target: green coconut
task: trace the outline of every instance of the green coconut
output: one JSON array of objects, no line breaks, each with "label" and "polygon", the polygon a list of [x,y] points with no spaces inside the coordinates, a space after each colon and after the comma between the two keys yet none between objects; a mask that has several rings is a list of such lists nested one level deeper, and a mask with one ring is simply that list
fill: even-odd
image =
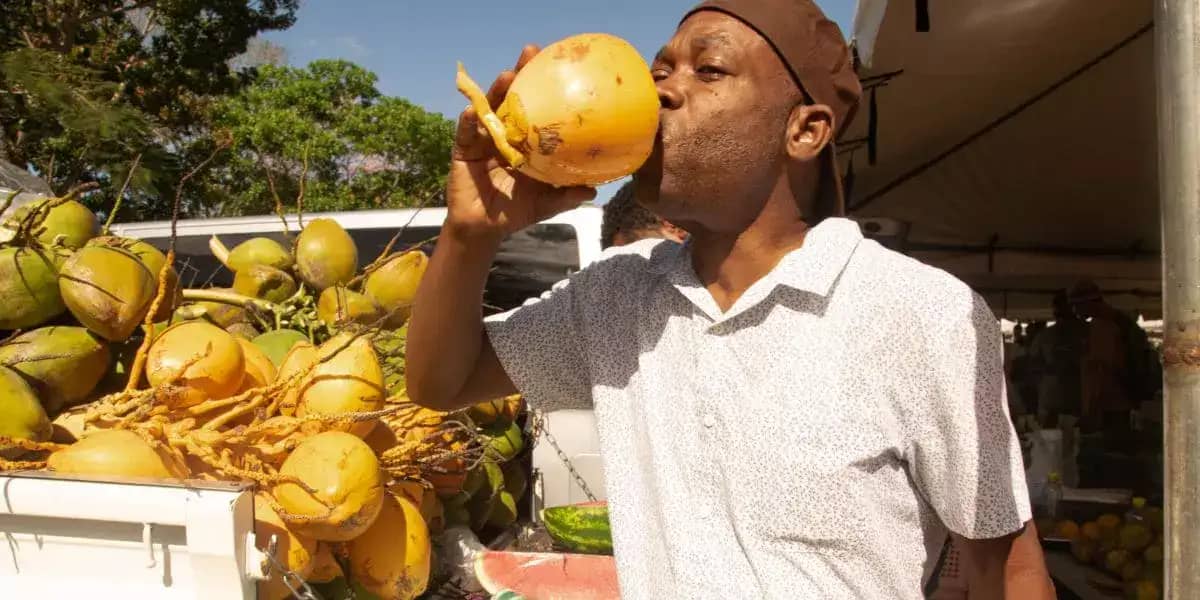
[{"label": "green coconut", "polygon": [[0,330],[23,329],[39,325],[61,314],[67,308],[60,293],[57,275],[57,257],[49,250],[11,247],[0,249]]},{"label": "green coconut", "polygon": [[286,271],[291,269],[294,263],[292,255],[279,243],[269,238],[261,237],[252,238],[237,245],[230,252],[215,236],[210,243],[210,248],[218,259],[231,271],[238,272],[255,265],[265,266]]},{"label": "green coconut", "polygon": [[420,282],[428,265],[428,259],[422,251],[410,251],[392,255],[384,264],[367,276],[364,286],[365,293],[389,315],[389,326],[396,327],[403,325],[410,315],[413,302]]},{"label": "green coconut", "polygon": [[9,226],[14,226],[24,220],[33,211],[40,211],[35,220],[40,220],[40,224],[33,228],[37,240],[44,245],[51,245],[61,238],[62,245],[74,249],[80,248],[98,233],[98,219],[94,212],[78,201],[53,198],[47,198],[32,202],[16,210],[9,222]]},{"label": "green coconut", "polygon": [[253,344],[262,350],[276,367],[279,367],[292,347],[301,342],[309,342],[309,338],[304,333],[290,329],[280,329],[264,333],[251,340]]},{"label": "green coconut", "polygon": [[242,295],[265,300],[275,303],[282,303],[297,292],[297,285],[292,277],[285,272],[275,267],[256,264],[252,264],[236,271],[233,286],[235,292]]},{"label": "green coconut", "polygon": [[[136,256],[154,276],[157,286],[157,280],[162,269],[166,262],[166,256],[159,250],[149,243],[142,240],[112,236],[103,236],[91,239],[87,245],[102,245],[122,248]],[[167,274],[166,284],[167,288],[164,299],[155,315],[156,320],[166,320],[182,302],[182,292],[177,271],[172,266]]]},{"label": "green coconut", "polygon": [[[50,438],[52,431],[51,423],[42,405],[33,389],[20,374],[9,368],[0,366],[0,436],[37,441],[44,441]],[[23,453],[21,449],[7,448],[0,448],[0,457],[11,459]]]},{"label": "green coconut", "polygon": [[64,408],[84,401],[104,376],[109,367],[111,357],[107,344],[93,336],[86,328],[70,326],[51,326],[29,331],[0,346],[0,364],[22,374],[33,387],[48,413],[53,414]]},{"label": "green coconut", "polygon": [[357,246],[348,233],[335,220],[323,218],[310,221],[301,232],[296,240],[295,257],[297,274],[305,284],[318,291],[322,291],[335,285],[348,283],[354,276],[357,270],[358,258]]},{"label": "green coconut", "polygon": [[376,321],[382,316],[382,312],[371,299],[362,294],[341,286],[334,286],[325,289],[319,296],[317,309],[319,318],[328,325],[332,327],[338,324],[350,322],[365,324],[370,324]]},{"label": "green coconut", "polygon": [[149,309],[157,288],[157,280],[148,268],[132,253],[121,248],[100,245],[81,248],[64,263],[60,271],[60,290],[67,307],[80,323],[109,341],[122,341],[128,338],[141,323]]}]

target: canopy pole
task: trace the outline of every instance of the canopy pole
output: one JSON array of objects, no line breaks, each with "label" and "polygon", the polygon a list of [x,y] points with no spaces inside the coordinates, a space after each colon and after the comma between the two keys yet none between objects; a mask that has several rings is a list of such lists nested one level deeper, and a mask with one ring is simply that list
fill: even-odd
[{"label": "canopy pole", "polygon": [[1165,439],[1166,599],[1175,600],[1194,597],[1200,586],[1200,74],[1200,0],[1155,1],[1155,48],[1158,96],[1159,184],[1163,240],[1164,342]]}]

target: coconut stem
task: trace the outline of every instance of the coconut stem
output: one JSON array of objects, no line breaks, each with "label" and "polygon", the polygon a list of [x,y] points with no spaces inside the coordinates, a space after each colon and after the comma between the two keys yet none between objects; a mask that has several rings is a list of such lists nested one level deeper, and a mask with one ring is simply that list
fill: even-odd
[{"label": "coconut stem", "polygon": [[210,251],[219,262],[227,268],[230,268],[228,262],[230,253],[229,249],[222,243],[216,235],[213,235],[209,241],[209,247]]},{"label": "coconut stem", "polygon": [[276,312],[284,310],[283,306],[264,300],[227,291],[208,289],[196,289],[188,288],[182,290],[182,296],[184,300],[217,302],[242,307],[253,307],[263,311]]},{"label": "coconut stem", "polygon": [[148,355],[148,350],[155,337],[155,326],[154,319],[158,312],[166,294],[168,274],[172,270],[175,257],[175,251],[173,245],[168,250],[157,278],[157,287],[155,296],[146,315],[143,325],[146,334],[136,353],[130,371],[130,375],[125,388],[127,392],[134,390],[141,378]]},{"label": "coconut stem", "polygon": [[490,135],[499,152],[513,168],[518,168],[524,165],[526,161],[525,157],[508,142],[507,129],[492,109],[484,92],[467,74],[461,62],[458,62],[458,67],[456,79],[457,88],[470,102],[480,120]]}]

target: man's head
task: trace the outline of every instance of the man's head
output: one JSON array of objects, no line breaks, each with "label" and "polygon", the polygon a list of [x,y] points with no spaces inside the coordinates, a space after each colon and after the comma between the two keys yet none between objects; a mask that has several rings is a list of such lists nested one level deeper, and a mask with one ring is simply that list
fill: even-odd
[{"label": "man's head", "polygon": [[1069,300],[1075,312],[1084,317],[1094,317],[1103,313],[1108,307],[1104,300],[1101,290],[1097,284],[1089,280],[1081,280],[1069,291]]},{"label": "man's head", "polygon": [[[659,147],[636,177],[639,196],[649,209],[686,229],[694,227],[715,231],[740,232],[761,215],[769,198],[787,193],[802,217],[810,220],[823,207],[817,206],[819,190],[830,198],[840,188],[830,154],[835,136],[851,120],[861,90],[841,31],[809,0],[707,0],[686,16],[676,32],[655,58],[652,68],[661,100]],[[841,209],[829,200],[822,212],[835,212]]]},{"label": "man's head", "polygon": [[635,198],[633,183],[626,183],[620,188],[609,202],[604,206],[601,230],[601,240],[602,248],[625,245],[645,238],[664,238],[680,242],[686,237],[686,233],[662,219],[638,203]]}]

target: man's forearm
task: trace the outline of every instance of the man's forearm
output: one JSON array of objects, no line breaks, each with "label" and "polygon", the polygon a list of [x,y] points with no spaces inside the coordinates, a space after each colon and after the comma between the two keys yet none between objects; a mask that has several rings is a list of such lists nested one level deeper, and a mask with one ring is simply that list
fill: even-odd
[{"label": "man's forearm", "polygon": [[460,236],[447,226],[442,232],[415,299],[407,337],[406,366],[407,393],[415,403],[435,409],[450,409],[476,367],[482,346],[482,296],[488,273],[499,244],[499,239]]},{"label": "man's forearm", "polygon": [[1026,524],[1025,529],[1013,543],[1005,567],[1005,596],[1007,600],[1054,600],[1056,595],[1053,583],[1048,572],[1035,524],[1031,521]]},{"label": "man's forearm", "polygon": [[956,536],[956,542],[961,548],[968,580],[968,600],[1006,600],[1006,567],[1014,536],[993,539],[971,540]]}]

